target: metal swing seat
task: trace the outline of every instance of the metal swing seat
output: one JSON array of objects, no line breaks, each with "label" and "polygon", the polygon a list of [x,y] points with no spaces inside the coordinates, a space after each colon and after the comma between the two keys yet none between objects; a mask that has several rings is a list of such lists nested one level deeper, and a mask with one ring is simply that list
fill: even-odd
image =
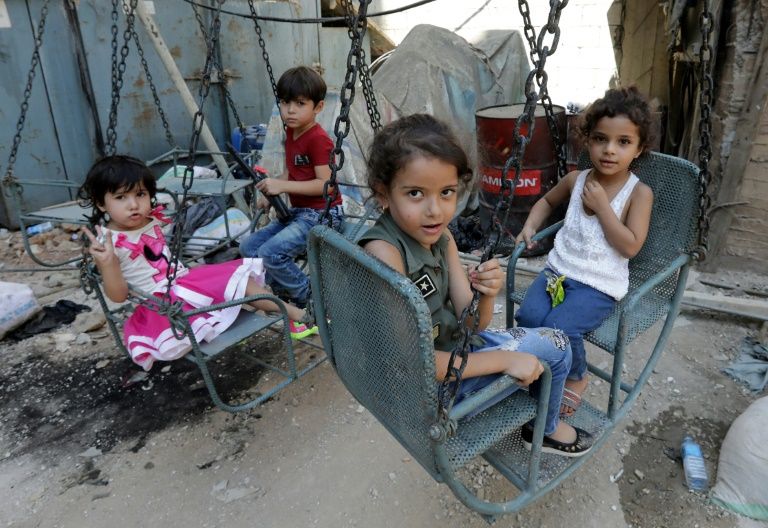
[{"label": "metal swing seat", "polygon": [[[592,451],[577,459],[541,453],[546,406],[551,384],[551,373],[545,368],[538,403],[523,389],[474,416],[472,412],[516,381],[501,375],[496,382],[456,405],[443,408],[438,395],[431,316],[420,292],[412,282],[325,226],[311,230],[309,244],[309,258],[316,315],[326,354],[346,388],[368,409],[437,482],[445,482],[461,502],[490,521],[503,514],[520,510],[556,487],[597,452],[623,417],[628,413],[661,356],[678,314],[690,265],[706,251],[706,230],[701,227],[706,205],[702,206],[709,180],[706,166],[708,154],[701,155],[702,169],[683,159],[653,152],[641,158],[633,171],[655,194],[648,237],[640,253],[630,261],[630,283],[629,292],[603,324],[586,338],[614,356],[611,373],[590,365],[589,370],[610,383],[607,407],[603,410],[585,401],[567,423],[587,430],[596,437]],[[480,456],[520,491],[505,502],[487,502],[461,481],[461,467]],[[659,321],[663,321],[658,338],[635,380],[624,381],[623,369],[630,342]],[[525,246],[520,244],[509,259],[507,271],[507,327],[514,326],[514,302],[521,303],[526,291],[515,288],[516,263]],[[531,451],[524,448],[519,427],[536,417]],[[535,240],[553,234],[563,225],[561,221],[537,234]],[[585,156],[579,166],[587,168],[589,159]],[[506,167],[514,165],[511,156]]]},{"label": "metal swing seat", "polygon": [[[537,422],[546,415],[546,391],[537,404],[523,389],[498,404],[468,419],[472,410],[515,381],[505,376],[487,389],[451,409],[449,418],[456,431],[447,432],[439,420],[431,316],[416,285],[327,227],[317,227],[310,233],[309,258],[315,308],[326,354],[347,389],[368,409],[437,482],[445,482],[466,506],[489,517],[521,509],[559,484],[601,447],[619,421],[627,414],[661,354],[678,313],[696,236],[699,182],[699,169],[689,161],[652,152],[634,170],[640,179],[652,188],[655,196],[649,236],[641,252],[630,263],[630,291],[606,322],[586,338],[613,354],[614,362],[611,374],[590,365],[590,370],[611,383],[608,407],[604,412],[584,401],[578,412],[566,421],[596,434],[596,446],[584,457],[573,459],[541,453],[539,444],[530,453],[523,447],[518,428],[536,415]],[[458,469],[480,455],[521,491],[509,502],[489,503],[477,498],[457,477]],[[662,318],[664,323],[653,350],[633,385],[622,380],[622,369],[629,342]],[[519,245],[510,259],[508,269],[508,326],[512,327],[513,305],[523,299],[524,290],[514,290],[515,264],[524,247]],[[535,235],[537,239],[548,235],[560,228],[561,222]],[[549,387],[548,371],[542,385]],[[620,402],[619,390],[628,393]]]},{"label": "metal swing seat", "polygon": [[[183,357],[196,365],[200,371],[212,400],[217,407],[228,412],[236,412],[252,408],[271,398],[283,388],[312,370],[327,358],[323,353],[313,358],[299,368],[289,329],[289,321],[283,301],[274,295],[264,294],[255,295],[187,312],[182,312],[145,292],[131,291],[137,301],[149,302],[168,317],[174,329],[189,338],[192,350]],[[286,366],[276,366],[251,354],[246,355],[252,361],[283,378],[266,391],[245,402],[239,403],[223,402],[207,364],[236,347],[239,343],[265,330],[277,331],[282,338]],[[275,316],[242,310],[234,323],[223,333],[209,343],[197,343],[188,319],[200,313],[248,303],[262,299],[272,300],[280,309],[279,315]],[[188,189],[184,180],[174,178],[166,189],[183,197],[199,194],[228,194],[250,185],[253,191],[254,182],[250,180],[194,180]],[[111,331],[119,347],[128,355],[127,350],[120,337],[118,325],[123,316],[123,308],[110,309],[97,283],[98,279],[91,268],[88,278],[106,315]],[[356,223],[345,226],[345,235],[357,238],[375,210],[367,206]],[[248,1],[254,15],[253,20],[276,99],[276,88],[267,53],[253,3]],[[349,25],[355,27],[350,54],[360,47],[361,29],[357,28],[357,18],[349,14]],[[336,150],[340,152],[342,142],[349,130],[339,131],[341,116],[336,125]],[[251,231],[264,211],[252,209]],[[201,30],[208,42],[207,33],[197,11],[193,5]],[[211,30],[215,32],[221,7],[219,3]],[[340,169],[343,162],[343,153],[340,162],[332,162],[332,168],[334,174]],[[231,96],[226,98],[239,123],[239,118]],[[300,340],[305,344],[321,350],[310,338]],[[170,152],[175,156],[184,151],[176,149]],[[346,103],[346,115],[349,110],[350,98]],[[221,70],[221,66],[214,62],[213,67]],[[354,95],[354,83],[352,83],[352,98]],[[358,50],[359,61],[363,60]],[[212,48],[209,43],[209,55]]]},{"label": "metal swing seat", "polygon": [[[73,201],[44,208],[31,212],[25,209],[23,195],[25,187],[58,185],[75,189],[80,186],[69,181],[38,181],[18,178],[13,175],[13,167],[26,114],[27,101],[25,100],[11,151],[6,177],[2,182],[15,202],[27,252],[35,262],[47,268],[81,262],[81,285],[87,294],[94,294],[101,306],[117,347],[130,357],[119,332],[119,326],[133,305],[142,302],[151,304],[158,311],[168,316],[175,333],[189,336],[192,350],[184,357],[198,367],[213,401],[221,409],[232,412],[251,408],[268,399],[281,389],[324,361],[325,357],[313,358],[300,368],[296,359],[290,334],[287,313],[281,300],[271,295],[255,295],[185,313],[146,292],[131,289],[129,296],[130,302],[117,307],[109,305],[100,287],[101,279],[94,265],[79,256],[63,262],[46,262],[32,252],[24,227],[33,223],[50,222],[87,225],[90,211]],[[279,332],[286,355],[281,365],[274,365],[255,357],[251,361],[283,377],[271,388],[248,401],[237,403],[223,402],[207,364],[251,336],[267,329]],[[244,310],[228,330],[209,343],[197,343],[191,330],[189,318],[199,313],[251,302],[260,299],[271,299],[281,309],[278,316],[269,316]],[[218,165],[227,168],[219,179],[169,178],[160,192],[166,192],[174,203],[176,213],[187,197],[228,196],[249,187],[253,190],[254,182],[250,180],[239,180],[231,177],[234,164]],[[185,167],[190,170],[196,155],[223,156],[222,152],[198,150],[194,141],[189,152],[175,146],[165,115],[161,107],[133,25],[134,11],[144,8],[135,0],[131,0],[125,37],[123,61],[127,51],[129,37],[133,39],[139,53],[171,150],[148,162],[148,166],[171,163],[171,167],[184,167],[178,160],[184,156],[191,156],[192,161]],[[182,262],[198,259],[227,245],[241,233],[232,233],[226,214],[224,220],[226,235],[223,239],[195,237],[195,243],[206,246],[205,250],[184,255],[182,248],[190,244],[189,237],[173,236],[168,241],[180,240],[174,253]],[[113,85],[113,97],[107,134],[109,151],[114,153],[115,131],[120,86]],[[27,84],[32,85],[37,64],[38,51],[42,43],[42,31],[48,11],[46,2],[42,9],[35,50]],[[251,208],[248,230],[252,231],[258,220],[258,212]],[[200,119],[195,122],[198,137],[204,120]],[[212,55],[212,40],[206,39],[208,54]],[[210,60],[207,68],[221,68]],[[201,91],[200,109],[207,94]],[[240,124],[236,109],[232,105],[232,111]],[[302,340],[308,344],[318,347],[308,340]],[[228,102],[233,105],[232,97],[227,97]]]}]

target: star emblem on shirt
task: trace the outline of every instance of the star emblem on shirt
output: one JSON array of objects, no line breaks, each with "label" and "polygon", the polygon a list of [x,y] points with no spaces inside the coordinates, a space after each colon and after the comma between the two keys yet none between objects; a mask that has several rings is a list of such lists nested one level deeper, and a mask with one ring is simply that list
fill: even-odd
[{"label": "star emblem on shirt", "polygon": [[428,274],[425,273],[420,277],[414,281],[415,285],[418,287],[421,292],[423,297],[427,297],[437,291],[434,283]]}]

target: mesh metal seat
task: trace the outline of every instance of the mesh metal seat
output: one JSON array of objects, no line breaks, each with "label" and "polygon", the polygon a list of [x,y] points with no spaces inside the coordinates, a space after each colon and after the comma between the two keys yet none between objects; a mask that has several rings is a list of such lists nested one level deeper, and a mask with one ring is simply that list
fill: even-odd
[{"label": "mesh metal seat", "polygon": [[[482,394],[468,406],[466,400],[452,409],[448,416],[453,425],[454,435],[447,434],[437,409],[438,385],[436,378],[431,315],[417,287],[406,277],[390,268],[341,235],[322,225],[311,230],[309,241],[309,258],[315,311],[326,354],[342,381],[355,398],[373,414],[434,479],[447,483],[461,501],[482,514],[491,516],[520,507],[537,496],[532,492],[517,497],[510,503],[487,503],[477,498],[459,480],[456,471],[478,456],[484,456],[495,446],[518,431],[521,426],[536,416],[536,426],[542,436],[550,378],[548,369],[542,381],[542,397],[537,403],[523,389],[478,414],[463,411],[480,405],[490,397],[490,393]],[[538,468],[528,470],[532,483],[537,483]],[[503,377],[499,383],[512,383],[511,378]]]},{"label": "mesh metal seat", "polygon": [[[524,390],[516,393],[470,419],[459,413],[453,423],[454,435],[442,431],[438,408],[431,316],[418,289],[407,279],[327,227],[317,227],[310,232],[308,253],[317,319],[327,356],[347,389],[365,406],[436,480],[445,482],[465,505],[489,518],[521,509],[558,485],[590,457],[606,441],[614,426],[628,411],[659,358],[677,315],[691,258],[689,254],[695,240],[698,197],[698,169],[689,162],[661,154],[649,154],[636,169],[636,174],[653,189],[655,197],[648,242],[630,264],[630,292],[607,321],[587,338],[615,355],[613,374],[601,373],[612,384],[608,407],[605,412],[585,402],[568,422],[591,432],[596,436],[595,448],[584,457],[572,459],[542,454],[535,440],[532,451],[524,449],[518,428],[536,415],[537,431],[545,416],[546,394],[536,403]],[[508,502],[490,503],[479,499],[458,479],[456,471],[478,455],[484,457],[521,492]],[[654,349],[633,386],[621,381],[623,355],[627,345],[634,337],[667,316]],[[521,302],[525,292],[514,290],[514,265],[523,248],[517,247],[508,267],[508,323],[512,320],[514,302]],[[619,406],[618,390],[628,392]]]},{"label": "mesh metal seat", "polygon": [[[678,312],[680,299],[697,233],[699,185],[699,170],[695,165],[684,159],[653,152],[639,158],[633,171],[655,194],[647,240],[640,251],[629,263],[629,292],[600,327],[585,336],[586,340],[612,354],[622,353],[633,339],[663,318],[674,319]],[[510,256],[507,281],[507,325],[513,326],[514,304],[523,302],[526,290],[515,288],[515,265],[524,248],[521,243]],[[621,382],[590,364],[590,370],[608,381],[616,382],[616,392]],[[540,238],[557,230],[563,224],[558,222],[535,236]],[[589,158],[583,155],[579,164],[580,169],[590,168]],[[660,336],[654,350],[663,348],[667,335]],[[615,365],[623,362],[623,355],[614,366],[613,372],[619,376],[622,370]],[[608,414],[615,412],[619,401],[613,401]],[[612,394],[612,399],[617,400],[618,392]],[[631,388],[624,382],[624,390]]]}]

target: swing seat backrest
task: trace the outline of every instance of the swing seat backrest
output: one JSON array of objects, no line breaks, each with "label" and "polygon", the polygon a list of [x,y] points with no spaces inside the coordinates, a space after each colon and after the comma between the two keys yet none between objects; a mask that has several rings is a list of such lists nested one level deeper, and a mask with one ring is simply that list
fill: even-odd
[{"label": "swing seat backrest", "polygon": [[390,268],[341,235],[325,226],[319,226],[310,231],[308,251],[313,300],[326,354],[346,387],[428,471],[434,472],[434,457],[428,430],[437,420],[437,401],[431,315],[417,287],[406,277]]},{"label": "swing seat backrest", "polygon": [[[648,236],[641,250],[629,263],[629,293],[633,291],[665,269],[672,261],[682,254],[691,252],[696,242],[699,201],[699,168],[687,160],[660,153],[651,152],[638,159],[633,171],[639,179],[653,190],[654,199]],[[626,342],[630,342],[640,333],[647,329],[668,312],[675,290],[677,278],[675,273],[652,289],[628,315]],[[608,351],[613,351],[617,341],[619,315],[630,294],[617,305],[612,315],[597,329],[586,336],[589,341]],[[579,168],[583,169],[591,167],[588,156],[580,159]]]}]

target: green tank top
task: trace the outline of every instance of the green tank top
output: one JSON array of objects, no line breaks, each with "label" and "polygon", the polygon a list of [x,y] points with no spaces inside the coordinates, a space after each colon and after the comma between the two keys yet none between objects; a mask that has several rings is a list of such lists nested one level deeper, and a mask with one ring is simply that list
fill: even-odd
[{"label": "green tank top", "polygon": [[391,244],[398,249],[404,264],[406,275],[420,290],[431,313],[433,330],[434,346],[437,350],[450,351],[455,347],[460,337],[457,318],[449,296],[449,284],[446,254],[448,243],[448,237],[444,235],[428,250],[411,237],[401,231],[392,218],[386,210],[379,218],[374,226],[363,235],[357,243],[362,246],[373,240],[382,240]]}]

